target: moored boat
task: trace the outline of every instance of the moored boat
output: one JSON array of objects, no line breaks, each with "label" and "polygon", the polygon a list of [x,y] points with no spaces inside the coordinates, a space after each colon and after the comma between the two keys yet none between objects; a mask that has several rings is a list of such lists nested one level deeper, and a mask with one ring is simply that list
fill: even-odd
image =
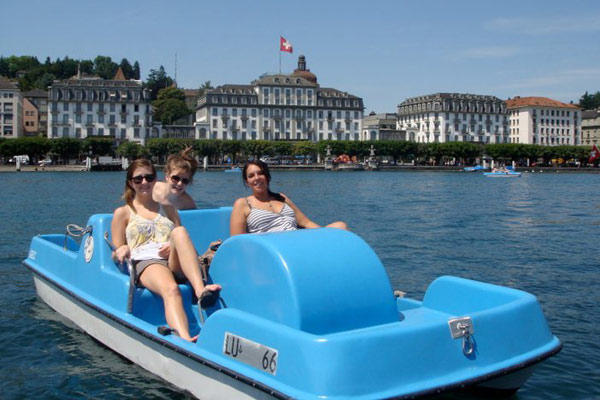
[{"label": "moored boat", "polygon": [[[561,350],[559,340],[551,333],[535,296],[518,290],[454,277],[441,277],[430,284],[422,301],[395,296],[382,263],[368,244],[351,232],[324,228],[281,233],[236,236],[225,240],[213,258],[209,278],[223,286],[220,303],[200,314],[189,285],[180,285],[192,332],[200,335],[196,344],[166,333],[162,300],[145,289],[131,286],[129,275],[110,259],[110,250],[103,236],[110,231],[111,214],[98,214],[88,220],[81,244],[68,235],[52,234],[33,237],[25,264],[33,273],[38,296],[99,341],[148,370],[200,398],[331,398],[336,399],[413,398],[474,385],[511,392],[522,384],[537,363]],[[205,248],[213,239],[228,237],[230,208],[181,212],[182,220],[197,248]]]},{"label": "moored boat", "polygon": [[483,175],[487,177],[505,178],[520,177],[522,173],[511,170],[505,169],[507,170],[498,170],[490,172],[484,172]]}]

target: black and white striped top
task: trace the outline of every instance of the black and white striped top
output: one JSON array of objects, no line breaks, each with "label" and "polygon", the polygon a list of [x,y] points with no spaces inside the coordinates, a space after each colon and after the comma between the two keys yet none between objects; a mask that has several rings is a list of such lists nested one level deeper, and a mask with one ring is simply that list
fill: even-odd
[{"label": "black and white striped top", "polygon": [[279,213],[258,208],[253,208],[248,201],[250,212],[247,218],[247,233],[276,232],[294,230],[298,229],[296,221],[295,213],[291,207],[285,202],[282,209]]}]

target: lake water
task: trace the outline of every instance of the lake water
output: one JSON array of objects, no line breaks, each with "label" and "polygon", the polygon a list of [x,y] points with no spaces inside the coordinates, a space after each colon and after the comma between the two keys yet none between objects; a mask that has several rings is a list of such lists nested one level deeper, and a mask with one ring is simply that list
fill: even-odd
[{"label": "lake water", "polygon": [[[393,286],[406,292],[409,297],[421,299],[429,283],[440,275],[449,274],[522,289],[537,295],[552,330],[564,344],[562,351],[539,366],[535,373],[514,398],[519,400],[548,399],[600,399],[600,286],[599,282],[600,174],[528,174],[512,179],[489,179],[481,175],[456,172],[365,172],[273,171],[272,189],[286,193],[313,220],[321,224],[341,219],[372,246],[385,265]],[[0,173],[2,207],[0,213],[0,324],[0,398],[100,398],[104,399],[141,398],[186,398],[184,394],[102,346],[54,312],[36,297],[31,274],[20,262],[25,258],[31,237],[40,233],[62,233],[69,222],[84,226],[90,214],[111,211],[119,205],[125,173]],[[240,174],[218,172],[198,173],[189,191],[201,208],[231,205],[234,199],[249,193],[242,184]]]}]

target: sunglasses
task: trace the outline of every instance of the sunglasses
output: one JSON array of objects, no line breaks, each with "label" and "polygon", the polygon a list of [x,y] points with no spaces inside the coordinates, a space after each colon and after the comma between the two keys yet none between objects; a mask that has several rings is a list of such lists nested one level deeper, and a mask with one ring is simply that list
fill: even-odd
[{"label": "sunglasses", "polygon": [[148,174],[144,175],[141,175],[135,176],[129,179],[134,183],[136,184],[140,184],[142,183],[144,179],[149,183],[154,182],[155,178],[156,180],[156,175],[154,174]]},{"label": "sunglasses", "polygon": [[187,185],[190,183],[190,179],[186,178],[183,178],[177,175],[172,175],[170,178],[170,179],[173,184],[178,184],[176,183],[182,182],[182,184]]}]

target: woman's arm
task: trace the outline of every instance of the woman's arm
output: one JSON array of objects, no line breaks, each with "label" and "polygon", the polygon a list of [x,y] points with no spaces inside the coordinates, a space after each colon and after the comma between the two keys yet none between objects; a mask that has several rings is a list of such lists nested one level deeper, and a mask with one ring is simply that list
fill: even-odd
[{"label": "woman's arm", "polygon": [[235,201],[231,215],[230,220],[230,236],[238,235],[247,233],[247,227],[246,222],[247,214],[246,209],[248,208],[246,198],[240,198]]},{"label": "woman's arm", "polygon": [[163,204],[162,206],[167,216],[175,225],[175,227],[181,226],[181,222],[179,214],[177,210],[174,206],[170,205],[167,205]]},{"label": "woman's arm", "polygon": [[112,241],[115,247],[112,256],[116,261],[121,262],[130,255],[130,250],[126,242],[126,237],[125,232],[129,217],[129,210],[127,206],[124,206],[117,208],[113,214],[111,225],[111,233]]},{"label": "woman's arm", "polygon": [[304,228],[317,228],[321,227],[321,226],[312,221],[286,196],[284,194],[280,193],[283,197],[286,203],[292,208],[295,213],[297,225]]},{"label": "woman's arm", "polygon": [[195,202],[191,196],[186,192],[179,196],[177,207],[180,210],[196,209],[197,207]]}]

